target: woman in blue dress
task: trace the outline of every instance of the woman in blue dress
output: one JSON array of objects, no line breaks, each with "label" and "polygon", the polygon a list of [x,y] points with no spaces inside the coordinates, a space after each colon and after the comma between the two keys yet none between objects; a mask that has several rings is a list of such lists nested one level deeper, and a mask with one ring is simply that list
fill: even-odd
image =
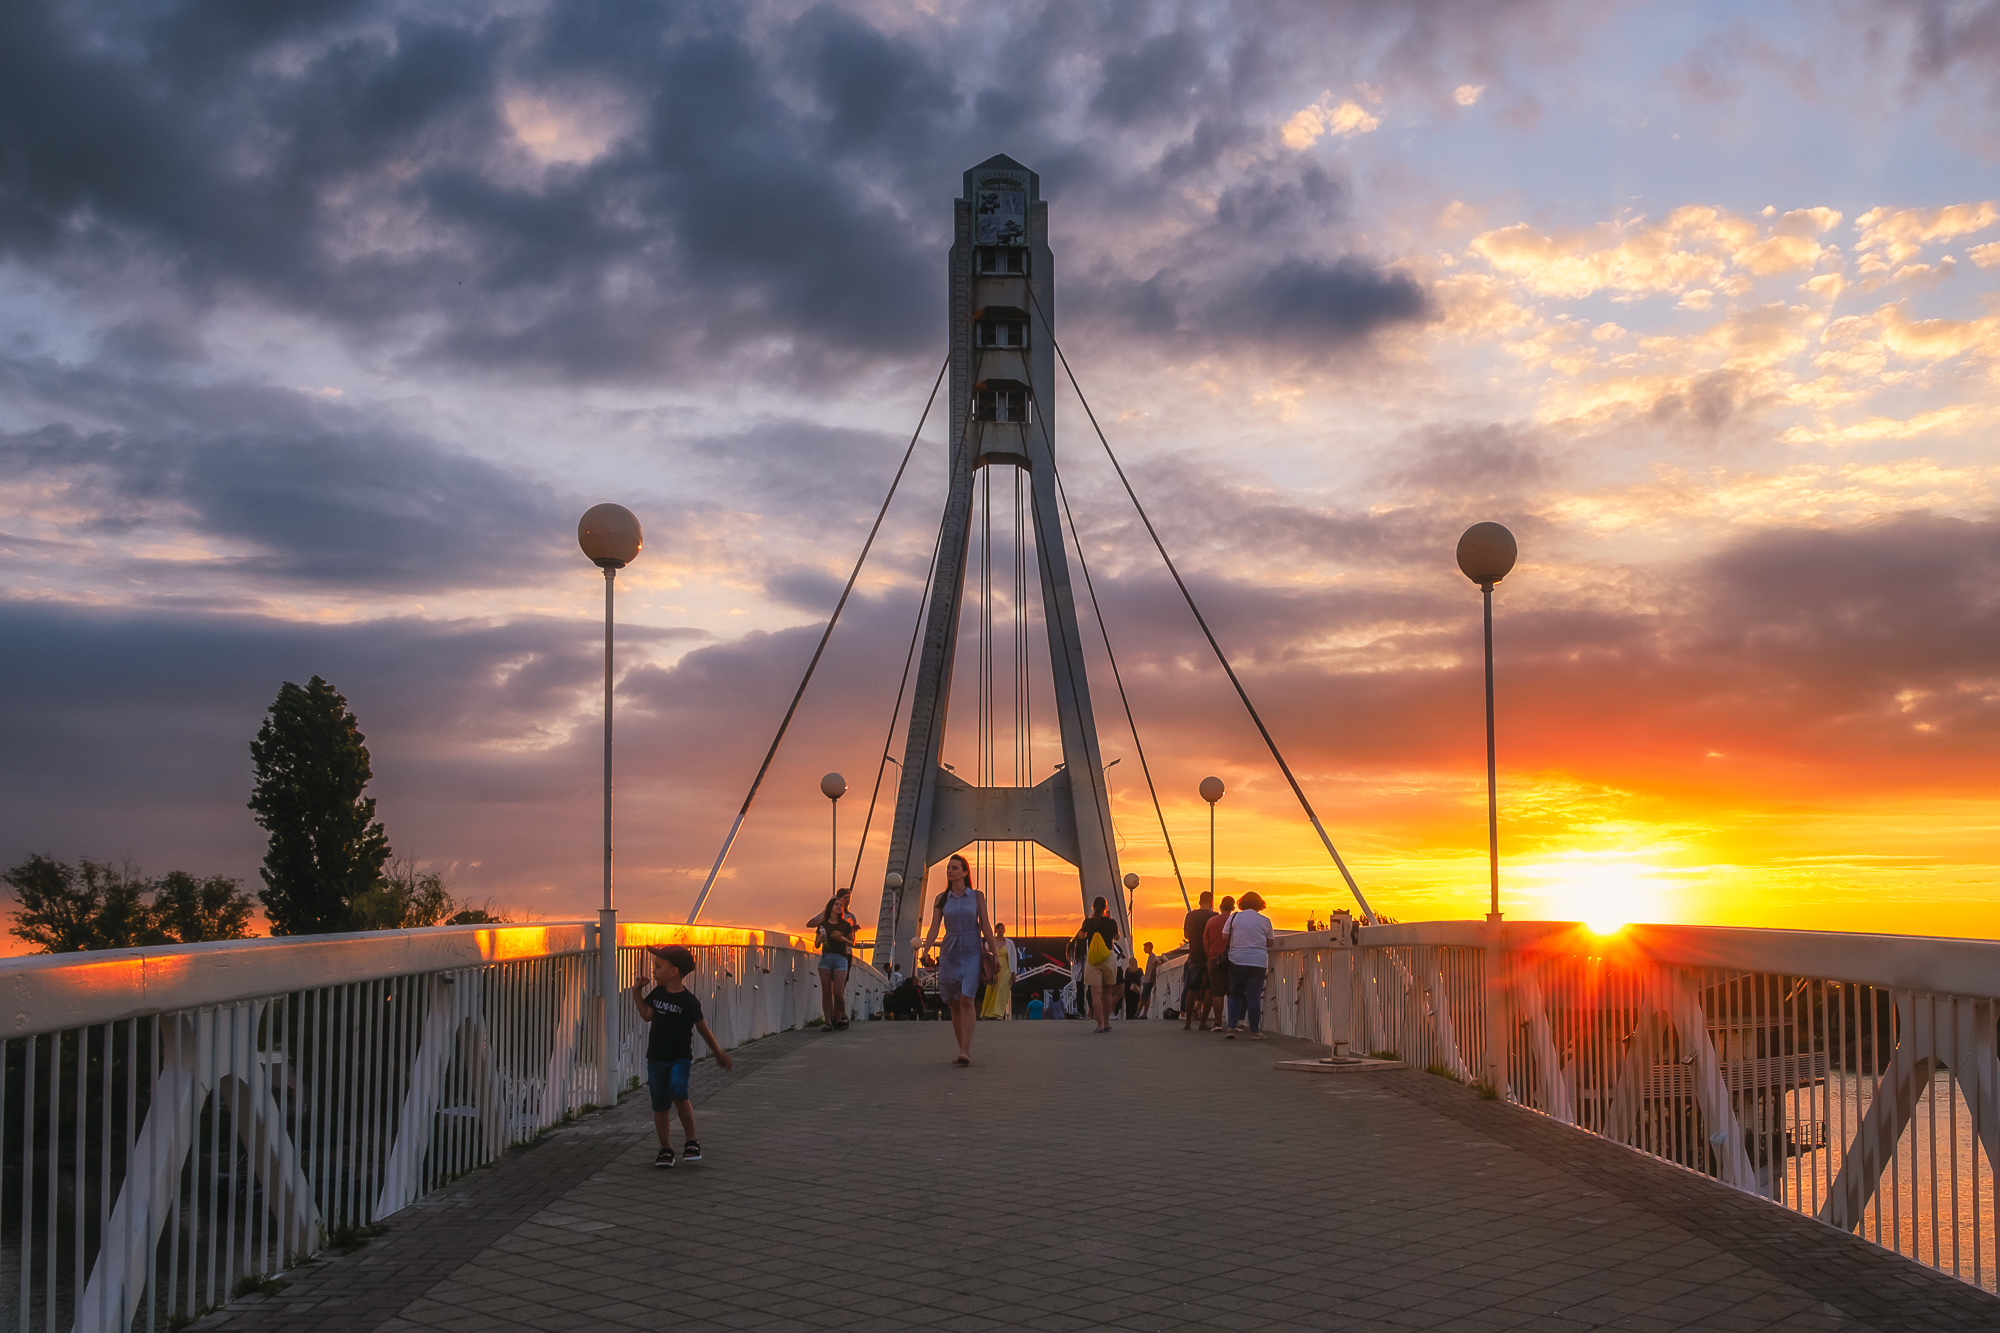
[{"label": "woman in blue dress", "polygon": [[930,954],[941,928],[945,936],[942,952],[936,963],[940,999],[948,1004],[958,1049],[954,1065],[970,1066],[969,1047],[977,1024],[976,999],[980,984],[982,957],[991,950],[992,932],[984,894],[971,885],[969,862],[955,853],[946,863],[946,889],[936,898],[933,919],[922,950],[926,966],[931,964]]}]

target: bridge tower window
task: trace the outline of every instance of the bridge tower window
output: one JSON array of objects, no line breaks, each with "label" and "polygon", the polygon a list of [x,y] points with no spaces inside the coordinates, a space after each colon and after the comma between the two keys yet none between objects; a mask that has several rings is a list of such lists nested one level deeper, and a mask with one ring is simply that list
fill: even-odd
[{"label": "bridge tower window", "polygon": [[975,266],[976,273],[981,276],[1013,276],[1026,277],[1029,273],[1029,251],[1024,247],[1003,247],[983,246],[976,249]]},{"label": "bridge tower window", "polygon": [[994,306],[981,309],[974,313],[974,345],[983,348],[1026,348],[1028,335],[1028,317],[1026,312],[1016,307]]},{"label": "bridge tower window", "polygon": [[1027,423],[1030,414],[1028,386],[1020,381],[1008,379],[996,379],[978,382],[974,387],[975,420],[994,423]]}]

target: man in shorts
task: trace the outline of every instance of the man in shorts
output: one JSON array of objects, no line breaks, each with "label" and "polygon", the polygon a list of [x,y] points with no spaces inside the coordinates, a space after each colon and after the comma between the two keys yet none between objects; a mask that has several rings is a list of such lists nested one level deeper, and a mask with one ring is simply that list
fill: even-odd
[{"label": "man in shorts", "polygon": [[1183,992],[1180,1006],[1184,1022],[1184,1030],[1190,1029],[1197,1014],[1203,1016],[1203,1030],[1207,1030],[1206,1013],[1208,1006],[1208,959],[1205,940],[1205,926],[1217,915],[1213,908],[1213,891],[1203,890],[1198,898],[1199,906],[1187,914],[1184,921],[1184,937],[1187,950],[1183,968]]},{"label": "man in shorts", "polygon": [[703,1018],[701,1002],[683,983],[696,969],[690,949],[676,945],[662,947],[648,946],[652,975],[651,982],[642,977],[634,987],[633,998],[641,1019],[649,1025],[647,1065],[652,1108],[659,1148],[654,1167],[661,1169],[673,1168],[676,1159],[669,1138],[671,1121],[677,1113],[683,1132],[682,1160],[691,1163],[702,1160],[689,1091],[692,1056],[692,1034],[699,1032],[723,1070],[732,1068],[733,1058],[721,1048]]}]

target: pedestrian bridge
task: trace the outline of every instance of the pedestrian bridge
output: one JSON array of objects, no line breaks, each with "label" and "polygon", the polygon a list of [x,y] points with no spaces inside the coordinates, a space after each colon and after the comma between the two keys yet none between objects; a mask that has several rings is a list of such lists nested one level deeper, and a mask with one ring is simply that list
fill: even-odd
[{"label": "pedestrian bridge", "polygon": [[[707,1162],[655,1172],[644,1093],[602,1108],[597,927],[558,923],[188,946],[1,963],[10,1032],[0,1073],[0,1326],[27,1329],[798,1329],[1367,1328],[1999,1329],[1994,1222],[2000,945],[1979,941],[1638,926],[1606,938],[1560,923],[1428,923],[1284,937],[1273,961],[1269,1042],[1226,1041],[1167,1021],[984,1023],[964,1070],[943,1024],[859,1022],[842,1034],[804,1027],[818,1001],[807,940],[719,927],[620,926],[616,961],[628,985],[642,944],[675,938],[696,948],[698,992],[737,1066],[699,1065],[695,1092]],[[608,1051],[620,1086],[633,1087],[643,1040],[634,1015]],[[856,1014],[878,1011],[882,977],[862,966],[850,981]],[[1381,1063],[1318,1063],[1332,1049],[1383,1055]]]}]

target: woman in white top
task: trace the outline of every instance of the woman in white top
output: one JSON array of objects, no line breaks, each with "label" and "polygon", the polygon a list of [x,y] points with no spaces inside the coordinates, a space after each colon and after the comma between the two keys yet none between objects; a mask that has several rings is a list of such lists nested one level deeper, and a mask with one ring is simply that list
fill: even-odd
[{"label": "woman in white top", "polygon": [[1224,934],[1229,964],[1230,981],[1227,1007],[1228,1039],[1233,1040],[1242,1030],[1246,1010],[1248,1018],[1248,1040],[1265,1040],[1261,1032],[1262,1000],[1268,965],[1268,948],[1276,936],[1271,923],[1263,914],[1265,901],[1253,891],[1242,895],[1235,914],[1228,919]]}]

